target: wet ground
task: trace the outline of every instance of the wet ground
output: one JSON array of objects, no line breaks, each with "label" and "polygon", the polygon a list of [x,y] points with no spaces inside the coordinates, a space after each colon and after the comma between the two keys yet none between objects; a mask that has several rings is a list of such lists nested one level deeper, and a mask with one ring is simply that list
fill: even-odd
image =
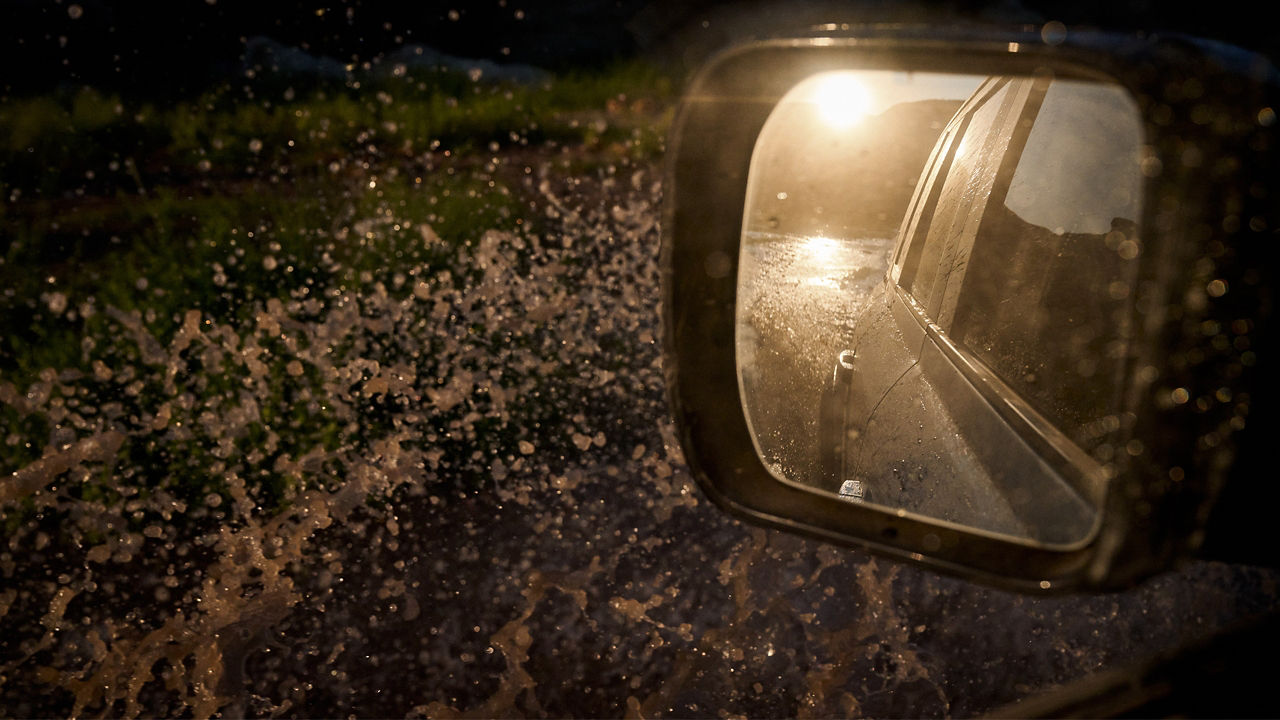
[{"label": "wet ground", "polygon": [[894,238],[838,238],[797,236],[748,231],[739,268],[737,335],[737,361],[748,418],[763,456],[784,478],[820,486],[827,485],[818,466],[818,409],[822,389],[829,384],[838,353],[851,347],[852,328],[875,287],[884,279]]},{"label": "wet ground", "polygon": [[[532,173],[557,232],[536,236],[496,232],[457,252],[454,272],[329,285],[291,303],[265,304],[243,324],[192,308],[162,341],[127,313],[114,317],[114,339],[84,349],[98,362],[92,375],[52,372],[27,389],[0,382],[0,400],[49,433],[49,450],[0,485],[7,535],[0,559],[0,714],[8,716],[231,716],[484,717],[969,716],[1085,674],[1149,656],[1276,603],[1275,572],[1199,563],[1118,594],[1037,598],[1003,592],[732,521],[699,494],[684,465],[668,419],[659,347],[657,267],[660,188],[655,167],[607,168],[574,178]],[[184,497],[178,479],[212,469],[226,482],[205,497]],[[243,479],[268,475],[295,480],[270,498]],[[361,229],[389,233],[395,217],[378,217]]]}]

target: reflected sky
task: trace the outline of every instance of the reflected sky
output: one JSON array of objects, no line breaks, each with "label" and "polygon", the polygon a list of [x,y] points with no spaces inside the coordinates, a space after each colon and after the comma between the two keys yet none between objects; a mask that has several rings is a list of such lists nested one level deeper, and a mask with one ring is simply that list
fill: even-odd
[{"label": "reflected sky", "polygon": [[833,71],[816,74],[802,81],[785,96],[780,104],[812,104],[828,127],[835,130],[847,129],[864,116],[880,114],[893,105],[924,100],[963,100],[971,95],[983,78],[981,76],[937,73],[917,73],[857,70],[853,71]]},{"label": "reflected sky", "polygon": [[984,78],[978,76],[874,71],[835,71],[816,74],[800,82],[785,95],[763,126],[752,157],[744,228],[749,231],[766,231],[798,236],[836,238],[859,237],[885,237],[895,232],[920,171],[942,127]]},{"label": "reflected sky", "polygon": [[840,72],[825,74],[819,77],[812,96],[818,107],[819,113],[825,123],[836,129],[846,128],[857,122],[871,110],[871,95],[866,86],[855,73]]}]

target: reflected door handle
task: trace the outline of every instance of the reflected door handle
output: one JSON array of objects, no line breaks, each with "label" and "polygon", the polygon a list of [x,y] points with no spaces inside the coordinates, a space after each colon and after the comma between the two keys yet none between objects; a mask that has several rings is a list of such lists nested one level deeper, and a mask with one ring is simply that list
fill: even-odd
[{"label": "reflected door handle", "polygon": [[837,360],[834,368],[832,386],[838,389],[842,388],[847,390],[852,379],[853,363],[856,357],[856,353],[852,350],[842,350],[837,356]]},{"label": "reflected door handle", "polygon": [[821,467],[824,483],[833,490],[840,487],[844,477],[844,439],[846,432],[845,411],[851,387],[855,354],[854,350],[844,350],[838,353],[831,380],[823,389],[820,402],[818,430]]}]

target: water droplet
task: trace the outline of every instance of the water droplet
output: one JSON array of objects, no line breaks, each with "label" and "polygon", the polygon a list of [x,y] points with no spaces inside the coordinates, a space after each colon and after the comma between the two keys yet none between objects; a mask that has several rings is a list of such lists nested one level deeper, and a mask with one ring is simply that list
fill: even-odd
[{"label": "water droplet", "polygon": [[1064,23],[1057,21],[1050,21],[1043,26],[1041,32],[1042,40],[1049,45],[1059,45],[1065,41],[1067,34],[1067,29]]}]

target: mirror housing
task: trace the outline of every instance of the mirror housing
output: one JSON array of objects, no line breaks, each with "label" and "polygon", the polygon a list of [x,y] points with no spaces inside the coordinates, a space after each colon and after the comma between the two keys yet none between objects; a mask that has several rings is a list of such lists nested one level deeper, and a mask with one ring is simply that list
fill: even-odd
[{"label": "mirror housing", "polygon": [[[1273,228],[1280,226],[1268,184],[1274,176],[1275,71],[1267,62],[1248,53],[1184,38],[1139,38],[1033,29],[981,34],[902,28],[845,28],[829,26],[808,37],[765,40],[730,49],[711,60],[691,82],[673,125],[668,150],[662,257],[664,347],[669,397],[689,466],[704,492],[723,508],[746,520],[870,550],[1005,587],[1038,591],[1121,588],[1208,547],[1270,559],[1274,552],[1244,538],[1253,526],[1214,505],[1221,494],[1241,511],[1259,508],[1258,493],[1276,495],[1245,467],[1274,435],[1274,383],[1267,375],[1275,343],[1272,330]],[[1136,99],[1145,129],[1143,251],[1138,302],[1144,305],[1140,338],[1126,359],[1125,425],[1096,534],[1079,546],[1050,548],[912,515],[851,502],[775,478],[757,455],[740,399],[735,353],[735,315],[739,254],[749,166],[758,135],[777,102],[801,80],[824,71],[849,69],[1063,77],[1117,83]]]}]

